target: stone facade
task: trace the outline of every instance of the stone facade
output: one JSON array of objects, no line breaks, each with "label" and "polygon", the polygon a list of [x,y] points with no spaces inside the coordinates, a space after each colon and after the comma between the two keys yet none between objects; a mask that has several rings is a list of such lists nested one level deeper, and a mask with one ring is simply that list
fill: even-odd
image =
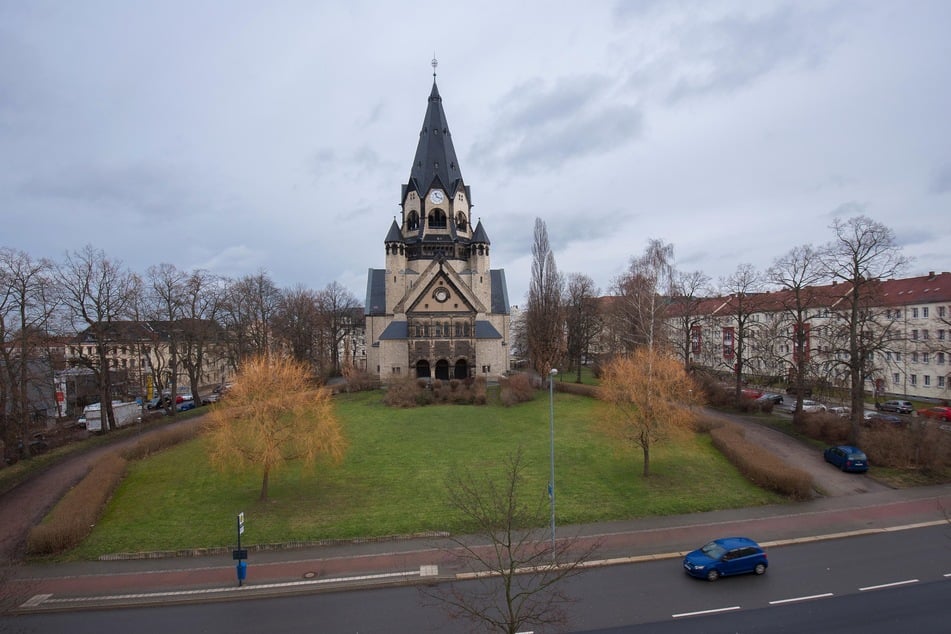
[{"label": "stone facade", "polygon": [[463,181],[442,106],[442,100],[434,81],[409,181],[402,186],[401,217],[393,222],[385,239],[385,269],[369,270],[365,305],[368,372],[377,373],[383,381],[406,376],[446,379],[482,376],[492,381],[508,369],[510,330],[510,314],[504,271],[490,268],[490,242],[481,221],[472,223],[471,189]]}]

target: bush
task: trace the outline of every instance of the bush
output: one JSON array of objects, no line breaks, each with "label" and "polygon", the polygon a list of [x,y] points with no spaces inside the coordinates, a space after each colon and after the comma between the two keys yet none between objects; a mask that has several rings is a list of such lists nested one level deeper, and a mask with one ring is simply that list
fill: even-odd
[{"label": "bush", "polygon": [[73,488],[66,495],[47,517],[45,521],[31,530],[27,542],[27,552],[34,555],[46,555],[65,551],[77,546],[89,535],[111,496],[123,478],[128,462],[117,453],[109,453],[98,460],[88,474]]},{"label": "bush", "polygon": [[378,389],[380,385],[379,377],[364,370],[359,370],[350,366],[344,368],[343,375],[346,380],[344,388],[346,392],[353,392],[368,391]]},{"label": "bush", "polygon": [[812,494],[813,484],[811,476],[803,470],[791,467],[771,454],[763,451],[762,447],[749,442],[745,438],[741,428],[731,423],[726,423],[709,431],[714,445],[744,476],[757,485],[797,499],[809,499]]},{"label": "bush", "polygon": [[906,427],[898,427],[888,424],[877,425],[863,431],[861,446],[872,465],[904,469],[917,468],[929,471],[938,471],[947,467],[951,462],[951,434],[935,426],[916,423]]},{"label": "bush", "polygon": [[507,406],[511,406],[518,403],[532,401],[536,396],[536,389],[532,382],[531,377],[525,373],[516,373],[506,377],[500,378],[500,400],[503,405]]},{"label": "bush", "polygon": [[199,425],[181,425],[154,432],[145,436],[133,446],[122,452],[122,457],[129,461],[142,459],[160,451],[196,437],[200,431]]},{"label": "bush", "polygon": [[554,387],[555,391],[598,399],[600,391],[597,386],[588,385],[570,382],[557,382],[556,380]]},{"label": "bush", "polygon": [[837,415],[825,412],[811,413],[802,412],[794,416],[793,423],[794,429],[806,436],[833,445],[842,444],[848,440],[851,430],[851,422]]}]

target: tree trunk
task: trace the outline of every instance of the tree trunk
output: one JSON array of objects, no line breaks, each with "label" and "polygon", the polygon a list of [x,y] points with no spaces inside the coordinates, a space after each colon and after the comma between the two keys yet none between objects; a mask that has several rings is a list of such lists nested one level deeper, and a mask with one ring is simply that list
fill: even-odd
[{"label": "tree trunk", "polygon": [[269,468],[265,467],[262,481],[262,485],[259,500],[265,503],[268,499]]},{"label": "tree trunk", "polygon": [[649,477],[650,457],[650,451],[649,447],[646,443],[642,446],[643,454],[643,477]]}]

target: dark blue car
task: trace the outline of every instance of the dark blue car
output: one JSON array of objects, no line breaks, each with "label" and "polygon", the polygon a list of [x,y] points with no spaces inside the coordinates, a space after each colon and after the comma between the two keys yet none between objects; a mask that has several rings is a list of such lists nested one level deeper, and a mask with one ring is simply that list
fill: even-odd
[{"label": "dark blue car", "polygon": [[840,445],[827,448],[824,453],[825,460],[843,471],[854,472],[866,472],[868,469],[868,461],[866,455],[859,448],[849,445]]},{"label": "dark blue car", "polygon": [[687,554],[682,562],[685,572],[692,576],[714,581],[723,576],[750,573],[763,574],[768,566],[767,554],[754,540],[743,537],[730,537],[713,540],[702,547]]}]

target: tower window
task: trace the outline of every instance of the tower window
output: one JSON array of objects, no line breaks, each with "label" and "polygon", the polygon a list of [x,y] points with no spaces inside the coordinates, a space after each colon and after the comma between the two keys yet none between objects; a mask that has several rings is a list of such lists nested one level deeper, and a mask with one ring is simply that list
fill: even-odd
[{"label": "tower window", "polygon": [[447,217],[444,211],[440,209],[433,209],[428,216],[428,226],[431,228],[440,228],[445,229],[447,226]]}]

